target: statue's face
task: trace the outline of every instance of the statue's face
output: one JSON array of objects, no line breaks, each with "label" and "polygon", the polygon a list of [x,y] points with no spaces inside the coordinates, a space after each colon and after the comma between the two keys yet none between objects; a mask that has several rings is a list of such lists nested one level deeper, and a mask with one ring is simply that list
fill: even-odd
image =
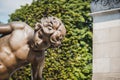
[{"label": "statue's face", "polygon": [[34,49],[37,50],[43,50],[51,46],[52,46],[56,47],[60,45],[62,40],[64,37],[66,33],[66,30],[63,24],[60,20],[55,17],[47,17],[49,18],[45,18],[41,19],[41,23],[37,23],[35,28],[34,43]]}]

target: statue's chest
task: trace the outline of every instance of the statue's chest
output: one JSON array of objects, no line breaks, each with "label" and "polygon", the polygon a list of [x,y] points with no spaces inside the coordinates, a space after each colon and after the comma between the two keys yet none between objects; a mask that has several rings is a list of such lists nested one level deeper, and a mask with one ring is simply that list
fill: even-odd
[{"label": "statue's chest", "polygon": [[9,41],[10,47],[12,51],[16,57],[18,59],[23,60],[27,59],[27,58],[29,51],[28,40],[28,36],[24,30],[16,30],[13,32],[12,33],[9,39]]},{"label": "statue's chest", "polygon": [[19,49],[25,45],[26,45],[28,41],[26,32],[23,30],[16,30],[13,32],[12,33],[9,39],[9,43],[12,50],[15,51]]},{"label": "statue's chest", "polygon": [[30,49],[28,45],[27,44],[21,47],[13,53],[15,54],[15,55],[17,59],[24,61],[26,61],[30,52]]},{"label": "statue's chest", "polygon": [[28,45],[24,45],[24,46],[15,51],[12,51],[10,47],[9,46],[5,46],[1,48],[0,53],[0,62],[1,60],[4,64],[5,65],[8,67],[14,68],[15,66],[22,65],[26,62],[27,62],[28,55],[29,53],[29,49]]}]

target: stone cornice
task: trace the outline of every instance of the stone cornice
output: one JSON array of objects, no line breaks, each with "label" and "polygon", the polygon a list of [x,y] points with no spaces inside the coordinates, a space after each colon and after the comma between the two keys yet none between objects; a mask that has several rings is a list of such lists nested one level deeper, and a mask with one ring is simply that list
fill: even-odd
[{"label": "stone cornice", "polygon": [[101,11],[108,10],[116,8],[120,8],[120,0],[93,0],[91,3],[91,10],[92,12],[96,12]]}]

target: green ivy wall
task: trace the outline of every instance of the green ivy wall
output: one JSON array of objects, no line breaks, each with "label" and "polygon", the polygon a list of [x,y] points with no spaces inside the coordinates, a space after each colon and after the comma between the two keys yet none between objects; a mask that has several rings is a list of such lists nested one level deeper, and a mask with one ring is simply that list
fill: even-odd
[{"label": "green ivy wall", "polygon": [[[91,80],[92,72],[92,29],[91,25],[92,21],[91,17],[89,16],[90,10],[90,0],[34,0],[31,5],[29,5],[21,6],[21,8],[16,10],[15,12],[10,15],[10,19],[9,22],[14,21],[23,21],[30,25],[32,27],[34,27],[34,24],[39,21],[42,17],[51,16],[55,16],[61,19],[65,26],[67,30],[67,34],[62,43],[62,44],[63,45],[58,48],[51,49],[49,48],[46,52],[46,58],[45,67],[43,71],[43,74],[44,80]],[[24,67],[12,75],[11,80],[31,80],[30,65]]]}]

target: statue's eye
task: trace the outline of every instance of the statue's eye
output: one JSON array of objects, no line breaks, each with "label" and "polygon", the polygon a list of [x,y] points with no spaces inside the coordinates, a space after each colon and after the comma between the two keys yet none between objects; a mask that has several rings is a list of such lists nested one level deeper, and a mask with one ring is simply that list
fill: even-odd
[{"label": "statue's eye", "polygon": [[48,27],[48,30],[52,30],[53,28],[52,27]]},{"label": "statue's eye", "polygon": [[57,30],[61,32],[61,29],[59,29]]},{"label": "statue's eye", "polygon": [[39,36],[40,39],[44,38],[42,37],[44,36]]},{"label": "statue's eye", "polygon": [[41,33],[41,31],[38,32],[38,37],[42,39],[43,37]]}]

